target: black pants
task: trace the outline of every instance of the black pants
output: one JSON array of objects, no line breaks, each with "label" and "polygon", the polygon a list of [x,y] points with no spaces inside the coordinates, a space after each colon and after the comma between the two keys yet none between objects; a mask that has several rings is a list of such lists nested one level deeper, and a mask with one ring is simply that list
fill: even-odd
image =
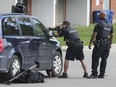
[{"label": "black pants", "polygon": [[99,43],[99,47],[97,44],[97,46],[95,45],[93,50],[92,57],[92,73],[93,75],[97,75],[98,73],[97,69],[99,64],[99,60],[101,57],[100,68],[100,75],[104,75],[105,73],[105,71],[107,63],[107,59],[109,55],[109,41],[108,40],[106,41],[99,41],[98,45]]}]

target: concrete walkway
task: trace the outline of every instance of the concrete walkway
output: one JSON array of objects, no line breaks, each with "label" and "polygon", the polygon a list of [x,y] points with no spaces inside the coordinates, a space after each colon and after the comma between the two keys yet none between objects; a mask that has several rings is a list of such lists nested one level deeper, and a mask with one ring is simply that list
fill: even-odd
[{"label": "concrete walkway", "polygon": [[[66,80],[65,81],[66,84],[65,85],[62,81],[63,86],[62,84],[62,87],[71,87],[71,86],[74,87],[115,87],[116,85],[116,44],[113,44],[111,50],[110,49],[110,54],[108,58],[107,66],[106,68],[105,79],[84,79],[82,78],[83,72],[82,68],[79,61],[79,64],[77,61],[71,62],[70,61],[70,66],[68,72],[69,78]],[[91,74],[91,59],[92,49],[90,50],[89,51],[88,46],[84,46],[85,62],[86,63],[89,75]],[[66,46],[62,46],[63,51],[65,51],[67,47]],[[99,70],[99,65],[98,67],[98,72]],[[67,83],[67,86],[66,85]]]}]

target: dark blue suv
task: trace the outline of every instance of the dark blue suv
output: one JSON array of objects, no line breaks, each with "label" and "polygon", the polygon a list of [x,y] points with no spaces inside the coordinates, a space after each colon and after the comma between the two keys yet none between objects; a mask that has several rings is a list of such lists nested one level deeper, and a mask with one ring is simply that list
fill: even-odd
[{"label": "dark blue suv", "polygon": [[47,74],[50,72],[52,72],[52,76],[58,76],[61,74],[63,62],[62,64],[62,53],[61,49],[60,44],[54,37],[50,35],[48,29],[46,29],[44,25],[35,17],[27,15],[14,13],[11,14],[1,14],[0,17],[0,75],[5,74],[6,78],[11,78],[15,76],[17,74],[21,72],[21,70],[27,69],[33,65],[34,65],[34,62],[37,61],[39,62],[39,70],[46,70]]}]

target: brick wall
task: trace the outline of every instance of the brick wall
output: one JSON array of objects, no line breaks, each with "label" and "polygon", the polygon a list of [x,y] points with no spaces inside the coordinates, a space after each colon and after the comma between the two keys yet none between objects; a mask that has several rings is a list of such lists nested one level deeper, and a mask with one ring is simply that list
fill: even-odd
[{"label": "brick wall", "polygon": [[[103,10],[103,0],[100,0],[100,1],[99,5],[96,5],[96,0],[91,0],[91,4],[90,9],[91,7],[90,12],[90,18],[91,18],[90,22],[93,23],[93,11],[96,10]],[[116,24],[116,5],[115,7],[116,3],[116,0],[110,0],[110,10],[113,10],[114,11],[113,22],[115,22]]]},{"label": "brick wall", "polygon": [[90,20],[91,18],[90,22],[93,23],[93,11],[98,10],[102,10],[103,8],[103,0],[100,0],[100,1],[99,5],[96,5],[96,0],[91,0],[90,4],[91,2],[90,11]]}]

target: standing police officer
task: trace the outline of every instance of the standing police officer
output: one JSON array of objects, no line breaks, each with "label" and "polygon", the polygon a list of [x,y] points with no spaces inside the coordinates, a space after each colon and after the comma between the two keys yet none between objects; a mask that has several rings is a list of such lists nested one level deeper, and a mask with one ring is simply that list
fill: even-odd
[{"label": "standing police officer", "polygon": [[68,71],[69,64],[69,60],[75,61],[74,60],[76,57],[76,60],[80,60],[82,66],[84,71],[84,73],[83,77],[87,77],[88,75],[86,68],[86,66],[84,62],[83,63],[84,58],[83,49],[83,44],[80,40],[80,39],[76,30],[70,27],[70,22],[66,21],[65,20],[61,26],[60,25],[59,33],[58,31],[59,36],[62,36],[60,37],[64,36],[64,40],[65,40],[68,47],[66,53],[64,64],[64,71],[62,75],[58,77],[61,78],[68,78],[67,69]]},{"label": "standing police officer", "polygon": [[[91,39],[89,45],[89,49],[91,49],[92,42],[94,45],[94,47],[92,55],[92,74],[87,78],[98,78],[96,77],[100,78],[104,78],[105,74],[106,65],[107,63],[107,59],[109,55],[109,52],[111,47],[113,36],[113,25],[112,27],[111,23],[108,22],[106,18],[107,14],[105,12],[101,12],[99,15],[99,19],[100,19],[99,21],[94,28],[93,33],[91,37]],[[101,57],[100,68],[100,72],[98,76],[98,74],[97,67],[98,69],[99,62],[100,57]]]}]

